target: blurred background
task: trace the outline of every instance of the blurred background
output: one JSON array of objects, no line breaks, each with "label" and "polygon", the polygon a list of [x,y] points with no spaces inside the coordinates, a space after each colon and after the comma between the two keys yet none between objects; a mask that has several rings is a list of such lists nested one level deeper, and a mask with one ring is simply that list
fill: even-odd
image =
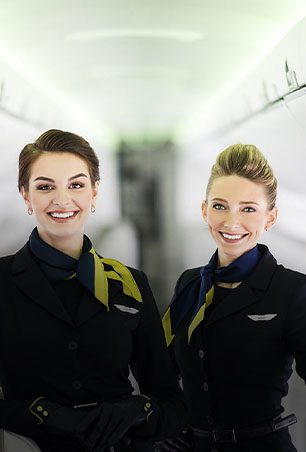
[{"label": "blurred background", "polygon": [[[48,128],[59,128],[80,134],[91,143],[100,158],[102,180],[97,211],[89,220],[87,232],[102,256],[116,258],[147,273],[162,313],[169,303],[176,279],[184,268],[205,264],[215,248],[203,223],[200,210],[210,169],[218,153],[233,142],[252,143],[258,146],[268,158],[279,180],[279,221],[263,238],[280,262],[302,272],[306,271],[306,29],[306,0],[256,0],[249,2],[238,0],[111,0],[73,0],[0,0],[0,207],[1,255],[15,252],[26,240],[34,225],[17,191],[17,165],[19,153],[25,144],[33,141]],[[296,411],[300,423],[293,428],[295,443],[299,451],[306,450],[305,384],[294,374],[286,409]]]}]

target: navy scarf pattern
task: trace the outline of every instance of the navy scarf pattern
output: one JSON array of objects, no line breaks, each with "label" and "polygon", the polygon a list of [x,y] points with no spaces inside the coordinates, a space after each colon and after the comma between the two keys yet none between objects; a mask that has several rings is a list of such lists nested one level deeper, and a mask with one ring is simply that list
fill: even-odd
[{"label": "navy scarf pattern", "polygon": [[242,282],[249,276],[261,258],[261,254],[257,245],[256,246],[235,260],[227,266],[218,268],[218,251],[215,252],[207,265],[201,267],[199,274],[178,292],[172,301],[163,318],[163,325],[168,347],[170,345],[182,321],[188,313],[192,310],[191,318],[188,330],[188,342],[190,343],[191,338],[194,331],[204,318],[206,308],[212,303],[214,292],[214,283],[222,282],[229,283]]}]

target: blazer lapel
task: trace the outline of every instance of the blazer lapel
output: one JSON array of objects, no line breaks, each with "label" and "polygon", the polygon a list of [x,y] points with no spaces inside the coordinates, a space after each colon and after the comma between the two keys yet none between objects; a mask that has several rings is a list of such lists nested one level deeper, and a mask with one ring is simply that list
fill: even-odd
[{"label": "blazer lapel", "polygon": [[75,326],[69,315],[66,311],[40,268],[31,255],[28,245],[27,243],[22,249],[17,252],[14,258],[12,270],[12,275],[13,283],[29,298],[51,313],[53,315],[72,326]]},{"label": "blazer lapel", "polygon": [[[106,308],[106,306],[97,299],[85,288],[79,308],[76,321],[76,325],[78,326],[88,321],[92,317],[97,314],[102,313],[105,315],[110,315]],[[111,311],[113,303],[117,302],[121,303],[124,299],[126,302],[126,297],[123,293],[121,283],[111,279],[108,279],[108,288],[109,308]]]},{"label": "blazer lapel", "polygon": [[263,294],[270,282],[277,265],[275,258],[270,253],[266,247],[264,247],[265,251],[259,263],[249,278],[246,280],[229,294],[214,310],[208,320],[205,327],[207,327],[217,321],[234,313],[239,311],[261,299]]},{"label": "blazer lapel", "polygon": [[247,283],[242,283],[239,287],[235,289],[214,309],[209,318],[205,326],[207,327],[213,323],[238,311],[239,311],[247,306],[252,304],[261,298],[262,294],[257,292],[256,294],[248,285]]},{"label": "blazer lapel", "polygon": [[75,322],[77,326],[78,326],[86,322],[93,316],[102,311],[106,311],[106,307],[97,299],[85,288],[82,297],[76,318]]}]

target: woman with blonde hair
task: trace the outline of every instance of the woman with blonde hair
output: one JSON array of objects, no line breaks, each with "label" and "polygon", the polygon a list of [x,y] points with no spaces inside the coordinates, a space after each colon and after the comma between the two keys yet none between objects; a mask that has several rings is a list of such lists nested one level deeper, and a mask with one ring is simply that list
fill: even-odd
[{"label": "woman with blonde hair", "polygon": [[212,168],[201,210],[210,234],[218,248],[206,266],[186,270],[178,279],[173,300],[163,319],[167,341],[180,373],[189,410],[188,427],[180,437],[168,439],[159,448],[166,451],[227,452],[295,452],[287,427],[296,421],[295,415],[283,416],[282,398],[286,395],[294,357],[298,374],[306,380],[306,276],[279,265],[266,246],[259,243],[263,233],[271,228],[277,219],[276,195],[277,182],[272,170],[262,153],[254,145],[234,144],[219,154]]}]

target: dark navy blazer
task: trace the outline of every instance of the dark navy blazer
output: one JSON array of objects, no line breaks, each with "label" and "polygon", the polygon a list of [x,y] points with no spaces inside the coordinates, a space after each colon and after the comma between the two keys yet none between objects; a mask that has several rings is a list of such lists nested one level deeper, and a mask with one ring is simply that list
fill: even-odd
[{"label": "dark navy blazer", "polygon": [[75,321],[73,321],[32,256],[27,243],[16,255],[0,258],[0,382],[6,400],[0,400],[0,426],[15,431],[14,422],[15,414],[12,408],[14,400],[24,400],[29,401],[41,396],[68,406],[98,401],[113,400],[130,395],[133,390],[129,377],[129,369],[132,367],[142,393],[150,397],[158,408],[159,417],[152,415],[147,428],[143,429],[142,433],[159,437],[168,436],[178,431],[185,418],[185,405],[166,346],[159,314],[151,291],[144,273],[134,269],[130,269],[141,291],[143,304],[123,294],[121,285],[115,281],[109,281],[109,294],[110,312],[85,289]]},{"label": "dark navy blazer", "polygon": [[[229,290],[229,294],[212,311],[206,322],[199,325],[193,334],[190,345],[187,342],[188,318],[183,322],[173,342],[172,349],[182,377],[185,395],[189,406],[189,423],[193,426],[204,429],[218,428],[237,428],[271,420],[282,412],[281,399],[287,394],[288,386],[287,382],[292,372],[293,357],[296,361],[296,371],[306,381],[306,275],[285,268],[278,264],[265,245],[259,245],[263,255],[250,277],[235,289]],[[178,281],[176,291],[180,290],[193,278],[199,274],[199,268],[185,270]]]}]

